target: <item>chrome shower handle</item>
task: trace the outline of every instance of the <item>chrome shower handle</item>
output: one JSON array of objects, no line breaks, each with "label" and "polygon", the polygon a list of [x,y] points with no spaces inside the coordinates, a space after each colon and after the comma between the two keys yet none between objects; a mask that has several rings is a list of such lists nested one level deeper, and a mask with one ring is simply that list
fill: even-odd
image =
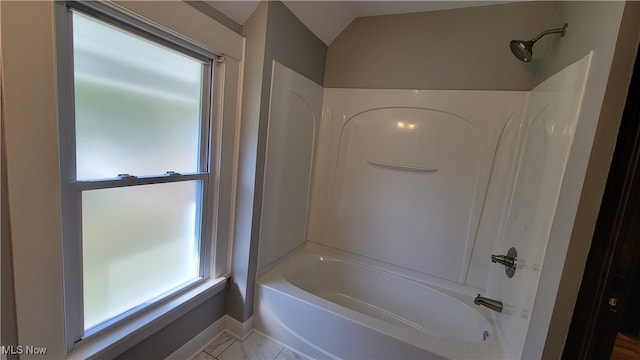
[{"label": "chrome shower handle", "polygon": [[491,255],[491,261],[494,263],[498,263],[504,265],[506,274],[509,278],[513,277],[515,273],[516,267],[516,263],[517,253],[516,249],[513,247],[508,250],[507,255]]},{"label": "chrome shower handle", "polygon": [[515,264],[515,258],[507,256],[508,255],[491,255],[491,261],[494,263],[498,263],[503,265],[507,267],[513,267]]}]

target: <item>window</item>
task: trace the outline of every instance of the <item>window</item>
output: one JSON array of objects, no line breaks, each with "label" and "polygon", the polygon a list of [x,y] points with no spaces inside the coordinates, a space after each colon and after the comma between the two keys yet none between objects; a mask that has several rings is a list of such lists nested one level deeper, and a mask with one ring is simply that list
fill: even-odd
[{"label": "window", "polygon": [[214,165],[212,98],[215,68],[214,55],[182,39],[118,14],[106,14],[77,4],[68,11],[71,38],[69,71],[68,117],[61,120],[61,145],[63,177],[63,229],[65,240],[65,266],[77,270],[77,282],[65,278],[66,293],[77,306],[66,306],[75,313],[68,316],[74,320],[67,326],[78,339],[94,334],[151,306],[182,293],[210,276],[212,256],[214,179],[211,170]]},{"label": "window", "polygon": [[[49,358],[114,358],[131,347],[202,305],[212,305],[214,314],[222,311],[225,286],[230,270],[230,247],[233,236],[239,149],[240,76],[242,69],[244,42],[241,36],[182,1],[84,1],[80,2],[50,1],[23,2],[1,2],[2,17],[13,21],[2,21],[3,68],[2,89],[4,99],[2,120],[9,140],[6,144],[11,217],[12,251],[15,257],[14,265],[16,317],[21,326],[18,334],[22,342],[46,347]],[[202,208],[201,238],[209,249],[199,249],[203,259],[197,265],[202,276],[175,295],[137,312],[101,331],[84,331],[82,282],[81,211],[82,190],[75,183],[75,140],[72,11],[69,6],[100,21],[117,27],[199,60],[215,59],[211,71],[212,118],[209,125],[209,161],[206,201]],[[198,55],[200,47],[211,54]],[[145,175],[133,173],[141,180]]]}]

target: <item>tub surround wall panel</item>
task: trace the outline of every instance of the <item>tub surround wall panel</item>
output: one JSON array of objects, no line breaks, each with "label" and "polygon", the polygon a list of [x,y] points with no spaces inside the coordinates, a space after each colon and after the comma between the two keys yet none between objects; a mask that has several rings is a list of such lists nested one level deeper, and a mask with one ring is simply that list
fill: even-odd
[{"label": "tub surround wall panel", "polygon": [[[476,241],[465,283],[471,286],[481,289],[487,289],[490,271],[497,266],[488,261],[492,254],[501,254],[507,252],[497,240],[504,236],[505,224],[507,220],[507,210],[509,205],[519,158],[518,153],[522,143],[522,134],[524,130],[524,113],[520,116],[515,116],[510,119],[502,130],[493,161],[489,182],[480,219]],[[527,94],[527,104],[531,94]]]},{"label": "tub surround wall panel", "polygon": [[[310,241],[376,261],[402,268],[401,274],[427,281],[431,276],[485,290],[489,297],[503,301],[504,311],[494,316],[507,358],[521,358],[528,336],[541,272],[544,262],[580,111],[591,59],[589,55],[547,80],[530,92],[377,90],[353,89],[325,89],[324,109],[315,168],[311,221],[308,237]],[[506,278],[503,266],[490,263],[490,254],[503,254],[512,246],[518,249],[518,269],[513,279]],[[445,219],[459,219],[457,224],[447,223]],[[457,192],[449,194],[449,186]],[[427,276],[415,276],[411,271]]]},{"label": "tub surround wall panel", "polygon": [[307,229],[312,165],[315,147],[315,140],[321,116],[323,88],[312,81],[273,60],[273,72],[271,90],[270,108],[266,150],[266,157],[258,258],[258,272],[263,266],[271,263],[304,243]]},{"label": "tub surround wall panel", "polygon": [[590,1],[568,2],[560,1],[555,4],[552,21],[556,23],[568,22],[572,30],[563,41],[551,46],[541,68],[540,82],[554,72],[585,54],[590,50],[594,52],[589,79],[585,93],[573,147],[568,163],[564,186],[558,204],[558,208],[544,264],[551,265],[543,268],[535,306],[524,354],[530,358],[560,358],[563,349],[592,238],[614,148],[638,45],[638,38],[640,34],[640,3],[634,1],[626,2]]},{"label": "tub surround wall panel", "polygon": [[529,90],[535,86],[536,75],[548,38],[544,38],[536,43],[533,62],[527,64],[520,62],[511,53],[508,46],[511,39],[527,39],[552,26],[561,26],[549,23],[554,2],[537,1],[408,14],[356,18],[330,45],[327,57],[327,68],[324,86],[342,88],[461,90]]},{"label": "tub surround wall panel", "polygon": [[[262,209],[270,97],[270,91],[272,72],[272,61],[275,60],[291,69],[321,85],[324,74],[326,45],[314,35],[279,1],[266,1],[260,3],[244,25],[243,34],[246,39],[246,64],[243,88],[243,104],[239,169],[238,199],[236,215],[236,233],[234,243],[232,267],[232,283],[229,301],[227,303],[229,315],[242,322],[248,320],[253,312],[253,294],[257,269],[258,247]],[[306,209],[299,209],[302,213]]]},{"label": "tub surround wall panel", "polygon": [[502,338],[507,358],[522,358],[524,344],[527,334],[541,272],[547,265],[544,261],[567,164],[576,128],[591,60],[591,53],[581,60],[559,72],[532,90],[524,119],[525,127],[518,168],[508,210],[504,233],[498,240],[498,248],[504,253],[513,246],[518,250],[518,264],[514,278],[506,278],[503,266],[492,266],[487,289],[491,297],[503,301],[506,310],[494,315]]},{"label": "tub surround wall panel", "polygon": [[315,242],[455,282],[464,283],[468,271],[474,273],[476,269],[469,269],[469,262],[473,251],[488,247],[483,252],[493,251],[493,240],[476,241],[477,230],[492,163],[502,130],[511,117],[521,117],[526,94],[520,92],[440,91],[325,89],[325,122],[320,139],[324,146],[318,151],[309,239]]},{"label": "tub surround wall panel", "polygon": [[[263,195],[266,152],[271,93],[272,61],[276,61],[304,77],[313,81],[322,87],[322,80],[324,76],[327,46],[302,24],[286,6],[279,1],[269,1],[265,3],[266,9],[266,29],[262,85],[256,164],[255,162],[257,176],[255,182],[254,227],[251,232],[253,241],[259,241],[259,227],[261,216]],[[254,264],[249,271],[254,274],[257,270]],[[307,208],[299,208],[302,213]],[[263,6],[262,2],[259,6]]]},{"label": "tub surround wall panel", "polygon": [[[465,266],[465,250],[473,244],[474,208],[478,200],[474,195],[475,186],[481,171],[488,162],[481,135],[474,124],[465,119],[427,109],[407,109],[391,107],[367,111],[348,118],[341,135],[340,149],[327,218],[325,244],[394,264],[401,264],[415,270],[454,281],[459,281]],[[407,170],[387,168],[383,164],[402,164]]]}]

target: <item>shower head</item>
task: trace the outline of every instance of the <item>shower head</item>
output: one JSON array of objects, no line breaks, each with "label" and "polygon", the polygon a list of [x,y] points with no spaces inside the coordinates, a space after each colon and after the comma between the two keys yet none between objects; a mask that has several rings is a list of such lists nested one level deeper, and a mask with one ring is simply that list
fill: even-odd
[{"label": "shower head", "polygon": [[510,47],[513,54],[520,60],[524,62],[530,62],[533,54],[532,49],[534,43],[531,41],[515,40],[510,41]]},{"label": "shower head", "polygon": [[539,34],[532,39],[528,41],[520,40],[511,40],[510,45],[511,50],[515,57],[524,62],[530,62],[532,58],[533,54],[533,46],[541,37],[551,34],[560,33],[563,38],[568,28],[568,24],[564,24],[564,26],[560,28],[556,29],[547,30]]}]

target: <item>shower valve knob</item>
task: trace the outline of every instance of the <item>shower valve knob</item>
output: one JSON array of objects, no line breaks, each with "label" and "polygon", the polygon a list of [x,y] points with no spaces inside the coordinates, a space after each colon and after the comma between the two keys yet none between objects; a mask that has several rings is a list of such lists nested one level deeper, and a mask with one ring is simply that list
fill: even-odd
[{"label": "shower valve knob", "polygon": [[512,267],[515,263],[515,259],[511,257],[504,255],[491,255],[491,261],[494,263],[498,263],[508,267]]},{"label": "shower valve knob", "polygon": [[516,249],[512,247],[508,251],[506,255],[491,255],[491,260],[493,263],[497,263],[501,264],[505,266],[505,270],[507,277],[511,278],[514,274],[516,269],[516,263],[517,253]]}]

